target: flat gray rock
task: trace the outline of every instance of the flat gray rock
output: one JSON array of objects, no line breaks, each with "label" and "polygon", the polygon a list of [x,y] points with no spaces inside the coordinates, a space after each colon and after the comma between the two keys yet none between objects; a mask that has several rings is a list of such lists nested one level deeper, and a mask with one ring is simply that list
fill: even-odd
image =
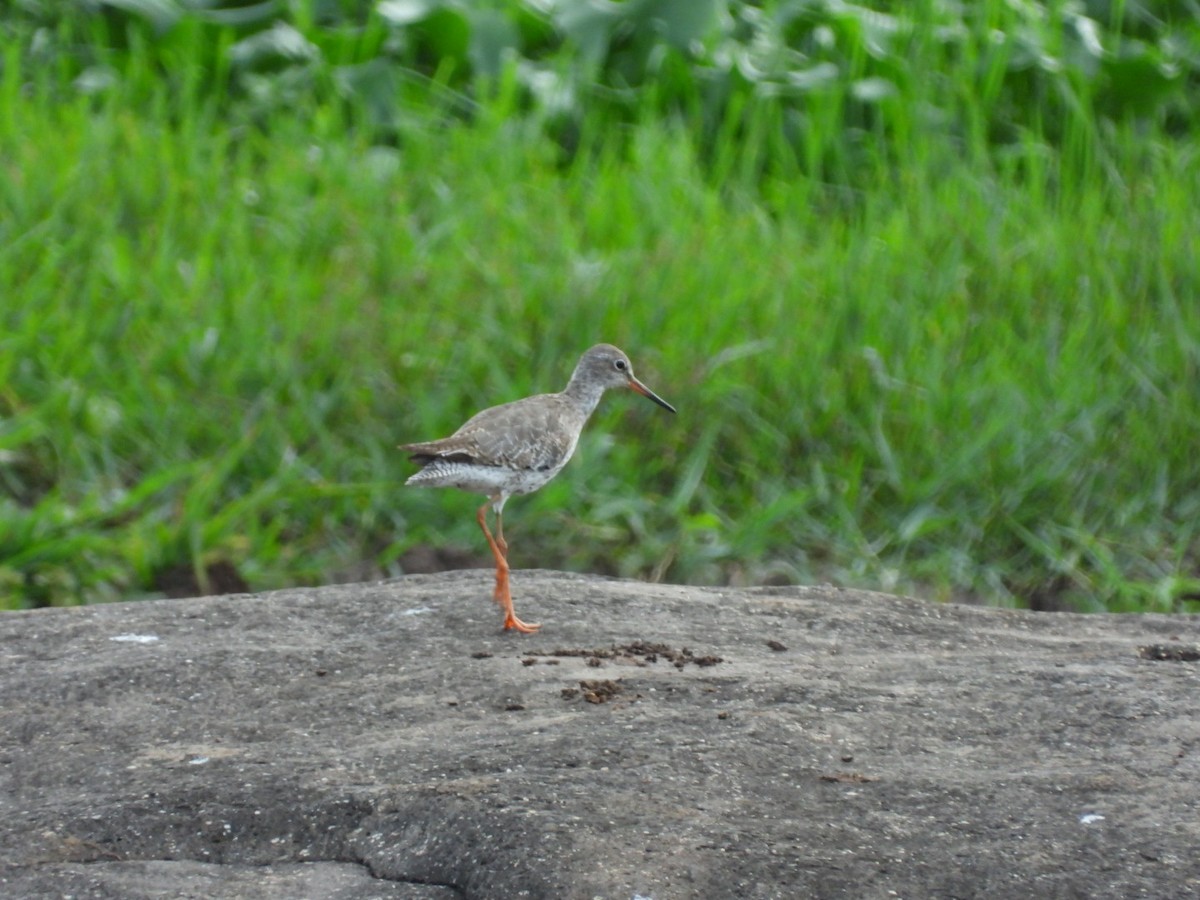
[{"label": "flat gray rock", "polygon": [[1200,622],[1197,617],[1046,614],[946,605],[831,588],[702,589],[519,571],[512,582],[519,616],[547,624],[533,637],[501,633],[488,571],[264,594],[0,614],[0,896],[7,898],[405,898],[606,898],[1179,898],[1200,896]]}]

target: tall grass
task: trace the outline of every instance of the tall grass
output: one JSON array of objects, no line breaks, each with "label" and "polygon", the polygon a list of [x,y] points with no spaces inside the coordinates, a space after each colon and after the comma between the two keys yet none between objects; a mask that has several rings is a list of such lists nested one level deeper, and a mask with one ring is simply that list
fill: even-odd
[{"label": "tall grass", "polygon": [[624,346],[644,379],[681,409],[676,418],[627,396],[607,398],[571,466],[544,490],[509,507],[513,562],[703,583],[824,580],[950,598],[1117,609],[1191,609],[1200,586],[1198,424],[1200,170],[1194,139],[1167,136],[1168,123],[1103,121],[1084,103],[1045,131],[1023,130],[998,149],[987,134],[995,98],[985,90],[959,98],[954,129],[922,123],[918,104],[845,128],[846,87],[812,94],[798,119],[781,105],[748,101],[726,108],[712,140],[695,140],[699,110],[664,116],[653,99],[619,129],[607,110],[582,119],[569,151],[541,117],[518,115],[505,92],[478,99],[470,121],[413,106],[400,139],[378,142],[356,107],[311,99],[241,119],[196,82],[181,93],[135,45],[111,88],[89,96],[65,91],[61,77],[7,53],[0,91],[0,594],[8,606],[154,595],[167,568],[189,566],[204,589],[211,562],[229,560],[254,589],[403,572],[406,551],[423,544],[478,546],[472,496],[401,489],[408,468],[395,443],[445,435],[479,407],[563,385],[579,352],[600,339]]}]

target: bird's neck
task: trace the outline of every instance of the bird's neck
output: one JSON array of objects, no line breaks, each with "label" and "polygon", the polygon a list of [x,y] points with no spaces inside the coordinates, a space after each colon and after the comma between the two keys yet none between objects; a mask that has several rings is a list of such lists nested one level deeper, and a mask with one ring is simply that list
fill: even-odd
[{"label": "bird's neck", "polygon": [[578,371],[573,375],[562,394],[571,399],[582,411],[585,417],[590,416],[597,406],[604,392],[605,388],[595,382],[581,377]]}]

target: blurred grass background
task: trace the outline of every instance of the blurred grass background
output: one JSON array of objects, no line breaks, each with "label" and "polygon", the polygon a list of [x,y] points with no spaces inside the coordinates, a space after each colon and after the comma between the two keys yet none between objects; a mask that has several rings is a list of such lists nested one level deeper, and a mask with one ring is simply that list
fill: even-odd
[{"label": "blurred grass background", "polygon": [[240,2],[217,0],[15,0],[0,19],[0,609],[363,579],[486,557],[467,494],[401,489],[410,468],[395,444],[446,435],[478,408],[563,386],[580,352],[602,339],[628,350],[642,379],[680,409],[674,418],[631,395],[608,396],[564,474],[508,511],[514,564],[706,584],[827,581],[943,599],[1088,610],[1200,611],[1200,140],[1200,9],[1171,2],[913,2],[657,0],[431,0]]}]

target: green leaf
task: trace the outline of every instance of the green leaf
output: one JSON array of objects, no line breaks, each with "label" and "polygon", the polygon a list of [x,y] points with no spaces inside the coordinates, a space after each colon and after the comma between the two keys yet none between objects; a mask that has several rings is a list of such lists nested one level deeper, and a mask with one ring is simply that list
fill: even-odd
[{"label": "green leaf", "polygon": [[515,24],[504,14],[496,10],[480,9],[469,12],[470,36],[468,55],[473,71],[478,74],[493,78],[500,75],[507,57],[517,55],[520,50],[520,34]]},{"label": "green leaf", "polygon": [[868,103],[873,103],[898,95],[900,91],[894,83],[886,79],[878,77],[857,80],[851,86],[851,93],[856,99]]},{"label": "green leaf", "polygon": [[433,12],[445,4],[440,0],[381,0],[376,7],[377,13],[391,25],[402,27],[422,21],[429,17]]},{"label": "green leaf", "polygon": [[181,6],[173,0],[102,0],[104,5],[127,12],[152,24],[156,31],[160,33],[164,32],[173,26],[184,16],[185,12]]},{"label": "green leaf", "polygon": [[1104,59],[1101,66],[1104,77],[1104,87],[1100,98],[1119,112],[1148,117],[1157,114],[1166,100],[1179,92],[1184,83],[1179,68],[1164,62],[1157,51],[1140,41],[1123,48],[1121,54]]},{"label": "green leaf", "polygon": [[283,22],[276,22],[270,29],[252,35],[234,44],[228,51],[232,64],[243,69],[258,69],[269,63],[291,63],[309,61],[320,57],[320,50],[305,38],[295,27]]},{"label": "green leaf", "polygon": [[727,15],[728,3],[724,0],[642,0],[626,3],[630,18],[636,19],[640,27],[650,27],[669,43],[680,49],[689,50],[695,42],[702,42],[715,34],[722,15]]},{"label": "green leaf", "polygon": [[553,20],[557,26],[577,48],[586,66],[599,66],[607,56],[613,31],[621,15],[619,7],[605,0],[584,0],[580,2],[571,1],[556,4],[552,14]]},{"label": "green leaf", "polygon": [[439,60],[449,59],[467,61],[471,44],[471,23],[461,11],[443,5],[412,27],[421,44],[429,49],[433,56]]}]

